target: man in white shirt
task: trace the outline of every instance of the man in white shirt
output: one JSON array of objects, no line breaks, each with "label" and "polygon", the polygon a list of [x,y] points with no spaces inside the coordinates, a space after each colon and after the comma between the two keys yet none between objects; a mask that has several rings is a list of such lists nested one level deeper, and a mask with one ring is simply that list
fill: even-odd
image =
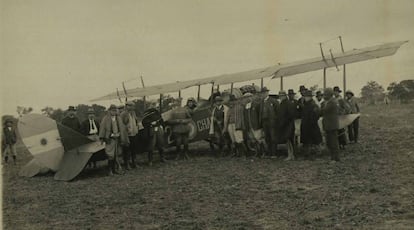
[{"label": "man in white shirt", "polygon": [[95,118],[95,112],[92,107],[87,110],[88,119],[84,120],[81,125],[81,129],[83,134],[87,136],[91,139],[94,140],[99,140],[98,134],[99,132],[99,123]]},{"label": "man in white shirt", "polygon": [[[96,141],[100,140],[99,139],[99,135],[98,137],[99,131],[99,123],[95,118],[95,112],[93,108],[88,108],[87,112],[88,118],[81,123],[81,129],[82,133],[90,139]],[[88,167],[91,167],[93,163],[93,168],[96,168],[96,160],[93,160],[91,157],[91,159],[88,163]]]}]

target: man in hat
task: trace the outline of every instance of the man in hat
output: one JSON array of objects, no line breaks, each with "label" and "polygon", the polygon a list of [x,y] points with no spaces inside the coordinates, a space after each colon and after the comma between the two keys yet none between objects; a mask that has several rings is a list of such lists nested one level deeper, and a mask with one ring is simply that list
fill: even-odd
[{"label": "man in hat", "polygon": [[123,160],[125,169],[128,170],[131,168],[130,165],[130,159],[132,168],[136,168],[137,166],[136,162],[137,144],[138,124],[137,117],[135,111],[135,105],[132,101],[127,101],[125,107],[126,107],[124,111],[120,114],[123,123],[127,129],[128,136],[129,140],[129,146],[125,146],[123,150]]},{"label": "man in hat", "polygon": [[294,122],[296,114],[296,107],[288,98],[285,91],[280,91],[279,93],[280,105],[279,110],[277,116],[277,125],[278,143],[286,143],[288,152],[288,156],[285,160],[289,161],[295,159],[294,151],[294,147],[293,145],[294,141],[295,129]]},{"label": "man in hat", "polygon": [[[293,113],[294,119],[298,119],[300,118],[301,106],[298,100],[294,99],[296,94],[293,89],[289,89],[288,92],[289,103]],[[298,139],[299,137],[294,134],[293,144],[294,152],[297,152],[297,150],[299,143]],[[293,122],[294,126],[295,129],[295,122]]]},{"label": "man in hat", "polygon": [[[177,153],[176,160],[178,160],[182,154],[184,159],[189,159],[188,152],[188,148],[189,136],[191,129],[189,123],[192,121],[191,116],[191,109],[190,109],[192,102],[187,100],[187,105],[184,107],[180,107],[180,104],[178,103],[173,104],[173,109],[171,115],[171,119],[166,122],[172,126],[172,133],[176,143],[176,151]],[[181,147],[183,144],[183,152]]]},{"label": "man in hat", "polygon": [[263,89],[263,95],[264,99],[262,100],[261,119],[263,129],[265,137],[266,144],[268,149],[268,153],[271,157],[276,155],[277,147],[276,124],[277,115],[279,108],[279,102],[273,98],[269,97],[269,91],[265,86]]},{"label": "man in hat", "polygon": [[[99,122],[96,121],[95,116],[95,112],[93,108],[88,108],[87,113],[88,118],[81,123],[81,127],[82,133],[90,139],[96,141],[100,140],[99,139],[99,135],[98,137],[99,131]],[[88,166],[91,167],[93,163],[93,168],[96,168],[96,160],[95,160],[91,158],[89,162],[88,161]]]},{"label": "man in hat", "polygon": [[301,126],[300,128],[301,132],[301,136],[300,140],[303,145],[305,159],[314,159],[314,154],[312,151],[312,147],[320,145],[322,142],[322,137],[318,123],[319,118],[320,114],[320,110],[316,103],[313,99],[313,95],[311,90],[308,90],[303,94],[304,98],[304,104],[302,109],[301,118]]},{"label": "man in hat", "polygon": [[121,118],[118,113],[117,107],[114,105],[110,105],[108,113],[102,120],[100,126],[99,137],[101,141],[105,143],[105,152],[108,158],[108,175],[111,176],[115,173],[120,173],[116,169],[115,163],[120,166],[117,159],[119,154],[122,150],[121,146],[128,146],[129,144],[128,134],[125,126]]},{"label": "man in hat", "polygon": [[299,104],[298,111],[298,116],[301,117],[301,113],[304,105],[305,100],[305,96],[304,96],[307,90],[307,88],[303,85],[302,84],[299,88],[299,93],[300,91],[301,96],[298,100],[298,106]]},{"label": "man in hat", "polygon": [[[352,141],[356,143],[358,142],[359,126],[359,118],[358,116],[348,127],[348,133],[349,141]],[[360,110],[357,102],[355,98],[354,99],[354,94],[352,91],[348,90],[345,94],[346,94],[346,99],[350,108],[351,114],[356,114],[360,112]]]},{"label": "man in hat", "polygon": [[190,113],[191,114],[192,114],[194,110],[197,106],[197,104],[196,100],[192,97],[191,97],[187,99],[187,102],[185,107]]},{"label": "man in hat", "polygon": [[[216,96],[214,99],[214,106],[212,110],[210,122],[210,125],[209,134],[217,145],[219,146],[219,154],[223,156],[223,149],[225,142],[224,134],[226,133],[225,127],[227,127],[228,115],[228,108],[225,104],[224,106],[221,96]],[[214,145],[210,145],[211,146],[214,150]]]},{"label": "man in hat", "polygon": [[255,152],[255,156],[259,156],[263,154],[264,150],[264,136],[260,116],[261,109],[260,108],[260,103],[254,100],[252,93],[246,93],[242,96],[245,98],[245,104],[244,115],[245,121],[247,142],[248,146],[254,147]]},{"label": "man in hat", "polygon": [[61,123],[65,126],[70,128],[78,132],[82,132],[81,127],[80,121],[76,115],[76,110],[74,106],[69,106],[68,108],[66,117],[63,118]]},{"label": "man in hat", "polygon": [[324,103],[323,99],[323,95],[321,91],[319,89],[316,93],[316,103],[319,107],[320,109],[322,106],[323,101]]},{"label": "man in hat", "polygon": [[245,130],[244,107],[243,98],[236,100],[235,96],[231,94],[230,99],[230,106],[228,114],[227,131],[229,134],[232,144],[233,156],[242,156],[246,157],[247,150],[245,144],[244,146],[243,130]]},{"label": "man in hat", "polygon": [[155,108],[150,108],[145,111],[144,116],[142,120],[142,124],[144,128],[144,137],[147,141],[148,161],[148,165],[151,166],[153,165],[153,154],[154,150],[158,150],[161,164],[167,160],[164,157],[165,134],[164,127],[165,126],[164,121],[159,110]]},{"label": "man in hat", "polygon": [[331,156],[331,160],[339,161],[339,154],[338,131],[339,125],[338,102],[334,96],[334,92],[332,88],[325,88],[324,93],[323,92],[325,102],[322,108],[322,115],[323,119],[322,122],[326,137],[326,144]]},{"label": "man in hat", "polygon": [[[347,101],[344,100],[340,94],[342,92],[338,86],[335,86],[333,90],[334,92],[334,96],[336,99],[339,107],[339,115],[343,115],[351,113],[350,112],[350,108],[347,102]],[[338,138],[340,149],[345,149],[345,147],[347,143],[346,132],[345,128],[338,130]]]},{"label": "man in hat", "polygon": [[221,91],[220,93],[219,89],[215,88],[214,87],[212,95],[211,95],[208,100],[214,107],[215,102],[215,98],[218,96],[221,96]]},{"label": "man in hat", "polygon": [[96,120],[95,116],[95,112],[93,108],[88,108],[87,113],[88,119],[84,120],[81,124],[81,129],[83,134],[87,136],[91,139],[97,141],[95,140],[99,140],[99,135],[98,137],[99,129],[99,124]]},{"label": "man in hat", "polygon": [[4,155],[4,159],[5,163],[8,163],[9,154],[12,155],[13,160],[15,165],[17,160],[16,157],[17,153],[16,152],[16,147],[17,137],[15,129],[13,126],[13,122],[9,117],[5,122],[3,130],[2,139],[2,151]]}]

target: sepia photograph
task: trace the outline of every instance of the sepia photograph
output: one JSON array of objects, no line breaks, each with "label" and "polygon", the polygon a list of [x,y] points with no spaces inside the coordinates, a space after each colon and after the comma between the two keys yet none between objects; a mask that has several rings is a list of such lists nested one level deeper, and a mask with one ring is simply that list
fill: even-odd
[{"label": "sepia photograph", "polygon": [[0,0],[0,113],[2,118],[1,147],[1,229],[97,229],[270,229],[414,229],[414,0],[170,0]]}]

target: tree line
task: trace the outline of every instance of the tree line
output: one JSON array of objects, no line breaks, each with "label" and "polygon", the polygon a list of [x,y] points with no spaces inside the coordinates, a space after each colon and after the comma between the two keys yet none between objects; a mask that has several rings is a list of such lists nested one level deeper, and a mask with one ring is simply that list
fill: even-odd
[{"label": "tree line", "polygon": [[392,82],[387,88],[388,93],[384,91],[386,90],[380,84],[375,81],[369,81],[366,85],[362,87],[361,92],[361,102],[369,104],[375,104],[382,101],[386,100],[397,101],[401,103],[407,103],[411,102],[414,98],[414,80],[404,80],[399,82]]}]

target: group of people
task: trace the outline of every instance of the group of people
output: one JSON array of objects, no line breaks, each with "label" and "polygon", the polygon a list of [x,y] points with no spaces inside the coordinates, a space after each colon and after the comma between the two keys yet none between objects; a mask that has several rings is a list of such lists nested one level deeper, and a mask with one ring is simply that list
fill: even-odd
[{"label": "group of people", "polygon": [[[339,149],[344,149],[347,143],[346,130],[339,127],[339,115],[359,113],[359,108],[352,91],[347,91],[345,100],[340,95],[341,91],[339,87],[327,88],[322,91],[317,91],[315,98],[313,92],[301,85],[299,90],[301,95],[300,99],[295,99],[296,94],[292,88],[287,91],[280,91],[278,95],[269,95],[269,91],[265,86],[261,92],[254,94],[247,92],[240,99],[236,99],[231,95],[230,102],[224,105],[221,95],[215,96],[212,110],[210,132],[212,142],[219,147],[218,153],[223,154],[224,147],[227,145],[233,156],[246,156],[250,151],[256,156],[263,156],[267,155],[279,157],[284,157],[281,151],[278,151],[278,144],[285,144],[287,148],[287,156],[285,160],[294,160],[298,152],[299,140],[303,147],[303,154],[306,159],[314,159],[316,153],[323,141],[322,132],[318,124],[320,117],[322,117],[322,127],[325,134],[326,145],[331,155],[332,160],[339,161]],[[357,143],[358,138],[359,121],[357,117],[348,128],[348,135],[349,141]],[[295,134],[295,119],[301,119],[299,139]]]},{"label": "group of people", "polygon": [[[139,140],[139,132],[141,124],[138,120],[135,110],[135,106],[133,102],[126,102],[125,106],[119,106],[111,105],[108,109],[108,111],[99,123],[95,117],[95,111],[90,107],[87,112],[88,118],[81,123],[76,115],[76,110],[74,106],[69,106],[66,116],[61,120],[63,125],[83,134],[92,140],[97,141],[101,141],[102,144],[105,143],[105,153],[108,160],[108,174],[112,175],[115,173],[119,173],[121,166],[118,158],[121,157],[123,161],[123,168],[129,170],[138,166],[136,159]],[[93,159],[88,164],[96,168],[96,163]],[[151,153],[150,160],[152,160],[152,150]],[[162,156],[162,151],[159,152]]]},{"label": "group of people", "polygon": [[[348,138],[345,129],[339,127],[339,115],[359,113],[359,108],[352,92],[347,90],[345,99],[340,96],[341,91],[339,87],[327,88],[322,91],[317,91],[315,95],[303,85],[299,90],[301,97],[297,100],[295,90],[289,89],[287,93],[282,90],[276,95],[269,95],[269,90],[265,87],[259,92],[245,92],[239,99],[230,93],[230,100],[225,102],[220,92],[216,92],[211,100],[211,110],[209,134],[210,145],[213,150],[218,147],[217,155],[224,155],[228,153],[235,157],[239,156],[244,157],[250,154],[261,157],[266,156],[285,157],[283,152],[278,149],[279,144],[285,144],[287,149],[287,156],[285,160],[294,160],[298,153],[299,140],[303,147],[303,154],[306,159],[313,159],[324,139],[332,160],[339,161],[339,150],[344,149],[348,139],[353,142],[358,142],[359,119],[355,119],[348,128]],[[181,107],[180,104],[174,104],[170,119],[164,122],[159,111],[153,108],[145,111],[143,119],[139,119],[135,112],[135,106],[133,102],[126,102],[125,106],[119,106],[111,105],[102,120],[98,122],[95,117],[95,111],[90,107],[87,112],[88,118],[81,123],[76,115],[76,110],[74,106],[69,106],[67,114],[60,123],[84,135],[93,140],[105,143],[104,153],[108,161],[108,175],[119,173],[121,168],[128,170],[138,167],[137,160],[137,153],[147,151],[149,164],[152,165],[154,149],[159,151],[161,163],[166,161],[164,156],[166,125],[170,126],[177,152],[176,159],[182,158],[189,159],[189,136],[191,129],[190,123],[198,102],[193,98],[189,98],[185,106]],[[6,120],[3,130],[2,150],[6,164],[10,155],[16,160],[15,144],[17,140],[12,120]],[[295,123],[296,119],[301,119],[300,130],[300,139],[295,134]],[[96,168],[96,162],[92,159],[88,164]],[[322,116],[322,131],[317,123]],[[119,162],[122,157],[123,168]],[[325,132],[325,139],[321,136]]]}]

